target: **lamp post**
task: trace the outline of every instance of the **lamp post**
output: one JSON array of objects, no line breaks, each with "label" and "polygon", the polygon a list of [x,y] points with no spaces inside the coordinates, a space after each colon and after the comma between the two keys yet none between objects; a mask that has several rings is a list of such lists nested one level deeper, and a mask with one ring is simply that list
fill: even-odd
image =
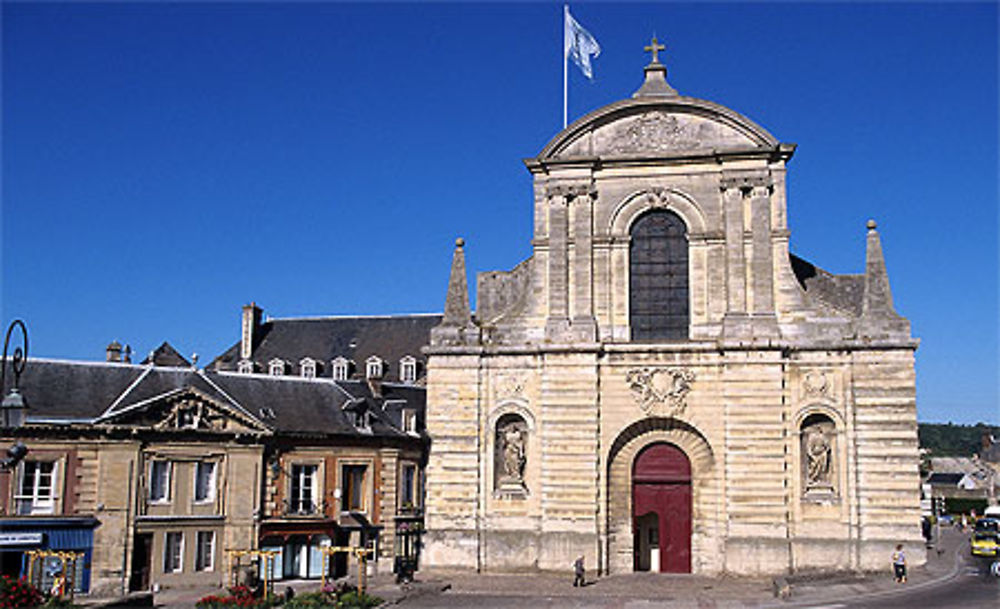
[{"label": "lamp post", "polygon": [[[16,318],[7,329],[3,350],[3,359],[0,368],[0,392],[5,385],[8,360],[8,352],[11,336],[15,328],[19,328],[22,335],[23,349],[20,345],[14,349],[10,362],[14,377],[10,391],[0,403],[0,429],[9,430],[21,427],[25,422],[27,406],[19,390],[20,377],[25,367],[28,349],[28,337],[26,328],[22,320]],[[0,469],[9,470],[16,466],[28,453],[28,449],[21,441],[17,441],[14,445],[7,449],[6,456],[0,460]]]}]

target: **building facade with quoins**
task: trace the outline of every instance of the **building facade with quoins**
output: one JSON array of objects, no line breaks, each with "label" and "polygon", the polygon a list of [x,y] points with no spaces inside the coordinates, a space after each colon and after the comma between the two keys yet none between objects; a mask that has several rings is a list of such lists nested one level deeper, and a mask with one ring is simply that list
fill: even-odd
[{"label": "building facade with quoins", "polygon": [[865,272],[854,275],[833,275],[789,253],[785,175],[796,146],[780,142],[750,119],[715,103],[678,94],[666,81],[666,68],[655,59],[645,69],[645,82],[632,97],[593,111],[556,135],[537,157],[524,161],[534,178],[533,255],[510,270],[478,273],[476,316],[469,313],[463,242],[456,247],[443,322],[431,332],[428,363],[427,425],[432,444],[428,467],[426,565],[494,570],[568,569],[580,554],[604,573],[651,571],[709,574],[771,574],[806,568],[882,569],[895,543],[921,544],[914,357],[918,342],[893,305],[876,224],[867,223]]}]

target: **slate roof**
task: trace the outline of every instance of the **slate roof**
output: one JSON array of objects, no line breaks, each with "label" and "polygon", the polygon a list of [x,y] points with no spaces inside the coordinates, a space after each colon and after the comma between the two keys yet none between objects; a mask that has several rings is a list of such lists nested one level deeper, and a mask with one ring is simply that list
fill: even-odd
[{"label": "slate roof", "polygon": [[[28,359],[19,384],[21,393],[28,407],[28,418],[94,419],[106,410],[123,391],[139,378],[144,371],[142,367],[129,364],[97,362],[77,362],[54,360]],[[8,367],[2,395],[6,395],[13,381],[13,375]]]},{"label": "slate roof", "polygon": [[[319,362],[318,377],[332,377],[331,361],[339,356],[354,362],[354,375],[361,379],[365,372],[365,361],[374,354],[386,362],[384,381],[399,381],[399,360],[408,355],[418,360],[417,378],[424,376],[422,348],[430,343],[430,330],[441,322],[441,314],[421,314],[417,315],[359,317],[334,317],[271,319],[262,323],[258,330],[252,357],[258,371],[266,371],[272,358],[282,358],[288,365],[289,375],[300,376],[299,361],[308,356]],[[240,359],[240,345],[238,341],[206,367],[212,370],[236,370]]]},{"label": "slate roof", "polygon": [[[423,429],[424,388],[382,383],[380,397],[373,394],[367,382],[246,374],[119,363],[29,359],[18,386],[29,407],[28,422],[54,424],[90,424],[113,420],[117,414],[139,408],[182,390],[192,389],[228,408],[241,412],[277,433],[297,434],[402,437],[400,409],[404,407],[418,410],[418,429]],[[362,404],[372,413],[370,429],[358,429],[343,408],[350,403]],[[13,375],[8,373],[4,396],[12,385]]]},{"label": "slate roof", "polygon": [[863,309],[865,274],[834,275],[793,254],[789,254],[792,269],[801,287],[805,290],[807,295],[819,302],[854,317],[860,317]]}]

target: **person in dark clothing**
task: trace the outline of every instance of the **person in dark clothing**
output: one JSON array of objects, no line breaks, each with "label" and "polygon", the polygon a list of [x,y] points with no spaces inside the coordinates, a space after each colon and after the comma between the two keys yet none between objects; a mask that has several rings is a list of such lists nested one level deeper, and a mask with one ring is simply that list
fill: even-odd
[{"label": "person in dark clothing", "polygon": [[574,573],[575,571],[574,587],[581,587],[585,585],[585,575],[584,556],[580,555],[574,563]]}]

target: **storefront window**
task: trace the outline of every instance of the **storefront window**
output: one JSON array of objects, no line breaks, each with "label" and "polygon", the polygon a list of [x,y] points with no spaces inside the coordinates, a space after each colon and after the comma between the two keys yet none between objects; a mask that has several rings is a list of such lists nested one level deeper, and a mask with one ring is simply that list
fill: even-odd
[{"label": "storefront window", "polygon": [[18,515],[51,514],[55,512],[55,504],[54,483],[56,464],[50,461],[25,461],[22,466],[22,474],[18,494],[16,498],[16,509]]}]

